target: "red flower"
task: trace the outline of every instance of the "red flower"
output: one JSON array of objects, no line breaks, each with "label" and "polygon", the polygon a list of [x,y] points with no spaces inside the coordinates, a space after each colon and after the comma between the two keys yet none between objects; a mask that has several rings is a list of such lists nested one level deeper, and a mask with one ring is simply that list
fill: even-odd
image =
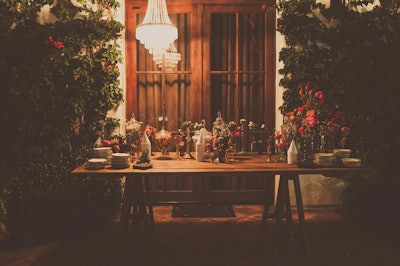
[{"label": "red flower", "polygon": [[349,127],[345,127],[345,126],[341,128],[341,132],[343,136],[348,136],[349,135],[351,130],[350,129]]},{"label": "red flower", "polygon": [[315,97],[319,98],[317,99],[323,100],[324,98],[324,93],[321,91],[316,91],[315,93]]},{"label": "red flower", "polygon": [[348,137],[343,137],[340,139],[340,143],[342,147],[345,147],[346,146],[347,138]]},{"label": "red flower", "polygon": [[304,128],[303,127],[299,127],[298,132],[300,133],[298,134],[304,135]]},{"label": "red flower", "polygon": [[152,134],[154,130],[154,128],[152,126],[148,125],[147,127],[146,125],[145,132],[148,136]]},{"label": "red flower", "polygon": [[303,94],[303,88],[300,88],[299,90],[299,94],[302,98]]},{"label": "red flower", "polygon": [[58,49],[63,49],[64,47],[64,46],[63,42],[59,41],[54,41],[52,36],[49,36],[47,40],[46,39],[45,44],[47,44],[47,45],[51,43],[54,44],[52,45]]},{"label": "red flower", "polygon": [[305,108],[304,106],[301,106],[297,108],[297,112],[301,114],[304,112]]},{"label": "red flower", "polygon": [[277,31],[281,32],[283,29],[283,25],[278,25],[276,29]]},{"label": "red flower", "polygon": [[216,137],[214,137],[213,142],[214,147],[216,147],[218,144],[218,138]]},{"label": "red flower", "polygon": [[311,87],[311,82],[307,81],[309,82],[306,82],[305,87],[306,91],[307,90]]},{"label": "red flower", "polygon": [[116,143],[113,147],[113,150],[117,152],[121,151],[120,150],[120,146],[117,144]]},{"label": "red flower", "polygon": [[57,42],[53,42],[53,45],[58,49],[63,49],[64,47],[64,46],[63,42],[59,41],[55,41]]},{"label": "red flower", "polygon": [[240,133],[238,132],[234,132],[233,135],[233,137],[237,138],[240,137]]},{"label": "red flower", "polygon": [[261,6],[262,10],[266,10],[267,7],[266,4],[264,4]]},{"label": "red flower", "polygon": [[281,138],[281,134],[275,134],[274,136],[274,140],[275,138],[276,140]]},{"label": "red flower", "polygon": [[278,144],[278,148],[281,149],[285,147],[285,143],[282,142]]},{"label": "red flower", "polygon": [[108,71],[109,67],[109,63],[108,62],[104,62],[103,65],[104,70],[107,71]]}]

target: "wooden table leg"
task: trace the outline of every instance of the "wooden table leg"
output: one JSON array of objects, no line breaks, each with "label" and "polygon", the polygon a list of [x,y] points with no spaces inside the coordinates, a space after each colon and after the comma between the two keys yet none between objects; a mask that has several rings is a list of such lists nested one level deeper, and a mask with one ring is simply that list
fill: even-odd
[{"label": "wooden table leg", "polygon": [[154,232],[154,221],[153,208],[150,195],[150,188],[149,181],[147,177],[144,177],[144,182],[146,193],[146,200],[148,211],[148,215],[150,224],[150,228],[152,233]]},{"label": "wooden table leg", "polygon": [[[121,232],[123,236],[127,236],[130,218],[132,222],[132,228],[133,232],[138,233],[143,229],[145,233],[149,232],[154,233],[154,218],[152,204],[150,198],[150,187],[149,183],[147,179],[140,176],[132,175],[128,175],[126,178],[122,202],[120,218]],[[146,189],[146,194],[144,193],[144,189]]]},{"label": "wooden table leg", "polygon": [[264,177],[264,204],[263,209],[262,224],[265,231],[267,230],[266,225],[267,227],[268,218],[275,218],[274,214],[271,214],[270,211],[271,207],[273,207],[273,204],[271,204],[270,199],[270,192],[269,190],[270,186],[268,186],[270,180],[276,177],[275,176],[273,173],[271,176],[271,174]]},{"label": "wooden table leg", "polygon": [[273,251],[275,254],[278,253],[279,249],[280,248],[283,234],[283,216],[286,200],[286,199],[289,195],[288,194],[287,186],[288,188],[288,180],[286,176],[282,175],[281,174],[279,181],[275,211],[275,218],[276,220],[273,241],[274,239],[274,246]]},{"label": "wooden table leg", "polygon": [[283,217],[285,216],[288,225],[292,233],[294,233],[294,226],[292,220],[292,215],[290,201],[290,196],[288,184],[288,180],[292,180],[294,184],[294,189],[296,200],[297,211],[299,223],[299,227],[298,234],[300,240],[303,248],[306,252],[305,235],[305,229],[304,231],[305,219],[302,198],[300,183],[298,175],[285,175],[281,174],[280,178],[277,199],[276,207],[275,211],[276,225],[274,236],[275,243],[274,248],[274,253],[277,253],[281,242],[284,235],[284,230]]},{"label": "wooden table leg", "polygon": [[303,204],[301,190],[299,176],[295,175],[293,178],[295,192],[297,209],[299,222],[299,232],[303,248],[306,250],[306,245],[305,226],[305,220]]},{"label": "wooden table leg", "polygon": [[[134,232],[139,233],[143,227],[144,233],[153,232],[154,230],[154,219],[152,206],[150,198],[150,187],[147,179],[140,176],[133,176],[133,199],[132,227]],[[145,192],[145,188],[146,190],[146,195]]]},{"label": "wooden table leg", "polygon": [[129,220],[131,212],[132,204],[132,190],[133,186],[132,183],[132,179],[128,177],[126,177],[122,199],[122,203],[121,207],[120,218],[121,232],[122,236],[126,236],[128,232],[128,228]]}]

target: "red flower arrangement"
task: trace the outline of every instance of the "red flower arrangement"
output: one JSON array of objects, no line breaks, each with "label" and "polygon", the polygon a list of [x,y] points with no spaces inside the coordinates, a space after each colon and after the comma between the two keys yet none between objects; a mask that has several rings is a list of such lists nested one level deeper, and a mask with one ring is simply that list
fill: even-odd
[{"label": "red flower arrangement", "polygon": [[339,137],[339,146],[344,147],[346,143],[347,137],[350,133],[350,128],[346,126],[346,120],[344,115],[339,109],[337,104],[331,105],[326,102],[324,92],[315,88],[315,85],[310,82],[306,82],[305,86],[301,87],[299,90],[299,94],[303,104],[293,110],[293,113],[297,122],[298,129],[298,133],[303,136],[308,132],[315,134],[319,133],[322,131],[333,136]]}]

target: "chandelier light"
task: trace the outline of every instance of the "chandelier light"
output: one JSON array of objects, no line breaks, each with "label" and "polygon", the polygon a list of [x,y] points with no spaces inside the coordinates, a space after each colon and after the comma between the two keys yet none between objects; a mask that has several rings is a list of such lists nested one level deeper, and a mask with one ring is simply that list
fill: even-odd
[{"label": "chandelier light", "polygon": [[152,54],[155,52],[164,51],[168,49],[170,44],[176,40],[178,36],[178,32],[176,27],[171,23],[167,10],[166,4],[166,0],[148,0],[147,8],[143,22],[137,26],[136,31],[136,38],[148,49],[150,54]]},{"label": "chandelier light", "polygon": [[169,46],[169,48],[165,51],[159,52],[161,51],[155,52],[153,54],[153,60],[160,68],[164,68],[164,70],[172,70],[178,63],[181,59],[181,55],[177,50],[173,42]]}]

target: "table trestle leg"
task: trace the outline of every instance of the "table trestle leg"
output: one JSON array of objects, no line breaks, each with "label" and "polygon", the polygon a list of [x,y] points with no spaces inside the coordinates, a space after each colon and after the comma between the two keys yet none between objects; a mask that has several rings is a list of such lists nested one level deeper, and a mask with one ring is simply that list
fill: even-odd
[{"label": "table trestle leg", "polygon": [[[305,237],[305,233],[304,229],[305,221],[303,205],[299,177],[297,174],[282,174],[279,181],[278,192],[276,204],[275,209],[275,217],[276,221],[274,235],[274,253],[277,253],[283,239],[286,235],[283,219],[286,218],[286,223],[291,235],[301,242],[302,248],[306,251]],[[289,180],[293,181],[296,200],[297,211],[298,219],[298,234],[295,233],[292,217],[290,198],[289,185],[288,187]]]},{"label": "table trestle leg", "polygon": [[122,202],[120,221],[123,235],[127,235],[128,231],[128,226],[130,218],[132,223],[131,225],[133,233],[139,234],[142,228],[145,233],[154,232],[154,218],[152,204],[150,198],[150,188],[148,180],[146,178],[139,176],[127,176],[125,186]]}]

